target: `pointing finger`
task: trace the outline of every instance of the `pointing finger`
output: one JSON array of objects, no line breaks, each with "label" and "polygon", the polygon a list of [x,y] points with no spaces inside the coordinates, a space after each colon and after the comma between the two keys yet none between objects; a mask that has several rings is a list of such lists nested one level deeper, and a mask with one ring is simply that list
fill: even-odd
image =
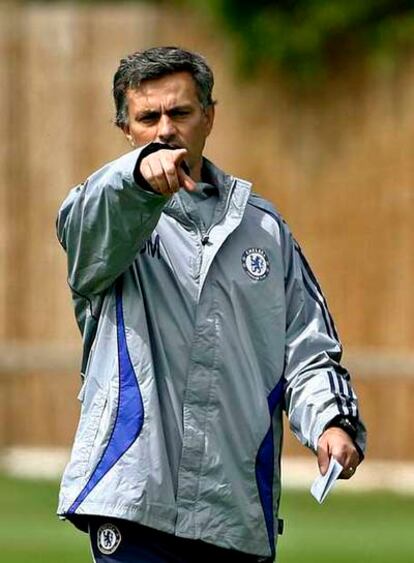
[{"label": "pointing finger", "polygon": [[187,149],[183,148],[179,149],[175,149],[167,152],[171,153],[170,154],[173,161],[176,167],[177,166],[178,168],[179,163],[183,161],[185,157],[188,153]]}]

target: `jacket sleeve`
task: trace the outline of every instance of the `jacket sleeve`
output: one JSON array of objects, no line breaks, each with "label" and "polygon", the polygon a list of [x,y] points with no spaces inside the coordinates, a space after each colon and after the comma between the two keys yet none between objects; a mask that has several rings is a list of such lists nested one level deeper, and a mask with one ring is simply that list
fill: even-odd
[{"label": "jacket sleeve", "polygon": [[83,296],[91,296],[104,290],[112,284],[120,274],[131,265],[143,243],[152,233],[169,198],[138,186],[134,178],[134,170],[142,149],[137,149],[108,164],[89,177],[86,182],[71,191],[60,209],[57,221],[57,229],[58,237],[67,254],[68,266],[68,282],[73,291]]},{"label": "jacket sleeve", "polygon": [[340,363],[342,354],[342,347],[324,297],[317,281],[299,246],[293,238],[287,227],[283,223],[286,301],[287,306],[285,368],[286,389],[285,394],[285,406],[291,428],[294,433],[303,444],[316,451],[318,440],[328,422],[338,415],[342,415],[354,418],[357,426],[357,435],[356,442],[362,453],[365,449],[366,431],[359,415],[357,398],[351,385],[349,373]]}]

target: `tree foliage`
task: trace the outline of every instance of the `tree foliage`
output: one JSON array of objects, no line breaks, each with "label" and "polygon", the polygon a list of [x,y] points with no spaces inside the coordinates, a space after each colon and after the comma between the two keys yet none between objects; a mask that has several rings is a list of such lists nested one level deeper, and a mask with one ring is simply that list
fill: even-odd
[{"label": "tree foliage", "polygon": [[234,40],[240,64],[250,72],[260,66],[277,68],[297,77],[310,79],[323,73],[339,60],[351,60],[356,57],[379,61],[392,61],[414,43],[414,0],[252,0],[245,2],[238,0],[186,0],[186,4],[206,9]]}]

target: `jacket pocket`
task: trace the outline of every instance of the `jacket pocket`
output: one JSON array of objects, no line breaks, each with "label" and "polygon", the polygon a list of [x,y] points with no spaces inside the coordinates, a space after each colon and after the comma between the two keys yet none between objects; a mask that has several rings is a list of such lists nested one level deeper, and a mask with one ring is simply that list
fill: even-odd
[{"label": "jacket pocket", "polygon": [[[99,389],[90,401],[82,403],[81,414],[72,452],[72,456],[71,463],[72,467],[71,474],[81,476],[86,474],[90,468],[90,462],[92,454],[102,418],[108,399],[106,389]],[[84,399],[82,391],[81,393],[80,400]]]}]

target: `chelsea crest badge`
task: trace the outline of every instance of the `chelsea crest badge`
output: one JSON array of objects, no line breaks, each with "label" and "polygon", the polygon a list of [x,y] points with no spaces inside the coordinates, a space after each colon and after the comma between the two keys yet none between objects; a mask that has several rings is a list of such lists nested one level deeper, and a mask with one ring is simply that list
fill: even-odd
[{"label": "chelsea crest badge", "polygon": [[263,280],[269,275],[270,265],[268,257],[266,253],[262,248],[249,248],[244,251],[241,259],[243,268],[250,277],[255,280]]},{"label": "chelsea crest badge", "polygon": [[119,545],[121,541],[121,535],[119,529],[113,524],[108,523],[103,525],[98,529],[97,536],[97,545],[100,552],[104,554],[111,554],[115,552]]}]

